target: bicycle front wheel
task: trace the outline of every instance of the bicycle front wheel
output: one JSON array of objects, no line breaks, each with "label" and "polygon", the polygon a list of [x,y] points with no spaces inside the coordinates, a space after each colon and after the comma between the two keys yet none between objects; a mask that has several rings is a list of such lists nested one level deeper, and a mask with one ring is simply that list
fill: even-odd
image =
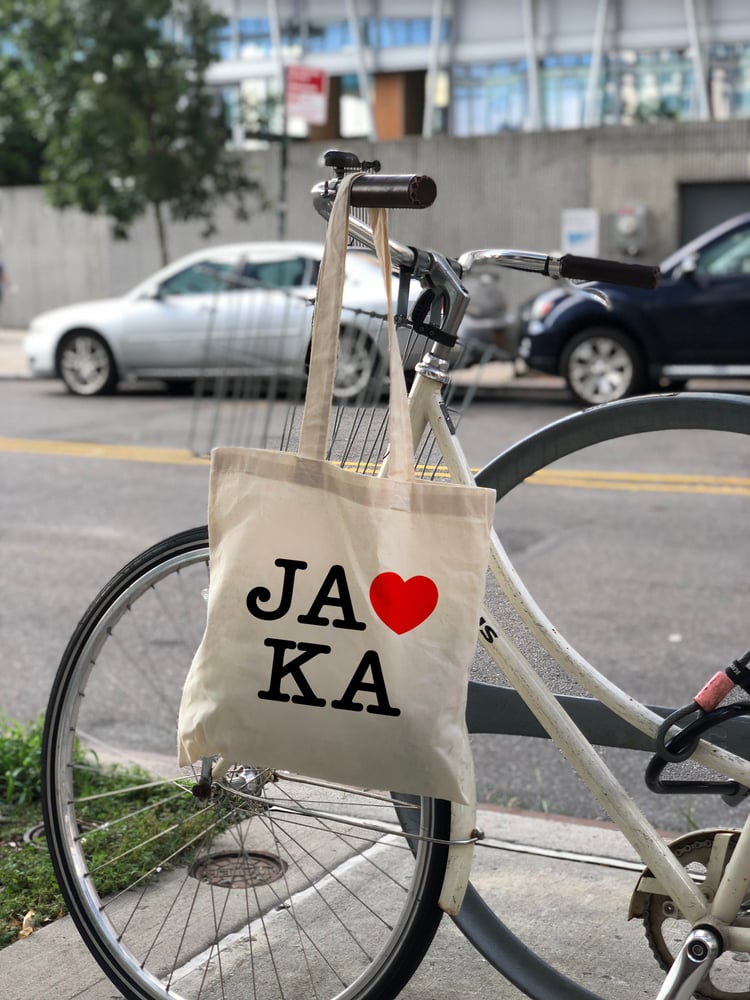
[{"label": "bicycle front wheel", "polygon": [[105,973],[128,1000],[313,997],[358,1000],[395,997],[416,968],[435,934],[441,915],[437,905],[446,861],[450,814],[448,803],[343,787],[289,773],[256,769],[251,762],[233,766],[222,779],[201,785],[193,768],[179,769],[176,762],[176,719],[183,681],[204,629],[209,567],[207,529],[199,528],[168,538],[131,561],[98,595],[70,639],[51,692],[44,735],[43,802],[48,845],[60,887],[80,934]]}]

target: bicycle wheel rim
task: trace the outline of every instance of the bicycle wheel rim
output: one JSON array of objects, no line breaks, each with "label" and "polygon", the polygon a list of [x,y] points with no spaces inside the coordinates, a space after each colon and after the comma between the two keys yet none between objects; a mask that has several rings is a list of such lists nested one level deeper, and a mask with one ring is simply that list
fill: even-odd
[{"label": "bicycle wheel rim", "polygon": [[[133,707],[126,697],[140,684],[148,695],[134,709],[148,720],[165,719],[155,711],[156,694],[165,688],[175,697],[168,736],[172,742],[181,685],[173,679],[190,665],[183,652],[199,640],[202,623],[183,645],[168,629],[166,586],[179,581],[179,602],[186,601],[185,582],[192,602],[181,609],[206,616],[201,589],[206,586],[207,530],[197,529],[165,541],[132,562],[99,595],[71,639],[52,692],[45,726],[43,800],[48,842],[60,887],[83,939],[106,974],[128,998],[155,1000],[224,996],[225,981],[242,982],[243,997],[309,996],[355,998],[395,996],[410,976],[430,942],[441,916],[436,904],[448,851],[428,838],[448,838],[449,806],[421,799],[415,824],[426,840],[406,840],[354,822],[375,815],[398,826],[399,818],[387,792],[374,796],[281,773],[244,793],[222,786],[220,802],[197,807],[184,776],[176,783],[171,764],[153,793],[148,789],[170,753],[148,730],[131,737]],[[126,877],[126,886],[108,890],[112,845],[135,819],[156,811],[141,800],[152,793],[161,811],[176,798],[182,840],[191,842],[177,847],[158,830],[150,831],[158,850]],[[92,760],[76,764],[80,743],[97,747],[103,764],[115,759],[150,765],[144,776],[127,774],[127,794],[120,788],[96,799],[80,792]],[[165,674],[149,687],[143,674],[129,682],[123,664],[150,670],[154,652],[144,655],[146,637],[155,640]],[[100,828],[89,826],[86,817],[91,800],[108,809]],[[115,683],[118,696],[101,717],[95,703]],[[140,629],[144,645],[117,656],[119,635],[133,642]],[[306,817],[297,804],[305,798],[304,807],[319,811],[324,799],[326,819]],[[125,624],[141,613],[136,630],[125,632]],[[327,941],[313,928],[328,922]],[[286,816],[271,815],[278,806],[292,810]],[[147,909],[150,930],[142,933]]]}]

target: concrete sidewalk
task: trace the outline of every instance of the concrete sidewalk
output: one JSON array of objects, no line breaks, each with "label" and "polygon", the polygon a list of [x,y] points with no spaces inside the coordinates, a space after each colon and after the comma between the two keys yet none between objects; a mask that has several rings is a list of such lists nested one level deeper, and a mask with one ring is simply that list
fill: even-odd
[{"label": "concrete sidewalk", "polygon": [[0,378],[20,378],[31,377],[22,345],[23,339],[26,331],[14,329],[0,328]]},{"label": "concrete sidewalk", "polygon": [[[482,810],[478,819],[491,847],[478,849],[473,880],[482,895],[517,935],[588,989],[611,1000],[654,1000],[663,977],[648,945],[642,920],[627,921],[629,901],[640,871],[632,849],[610,825],[501,810]],[[4,1000],[116,1000],[120,995],[102,975],[76,933],[68,917],[0,951],[0,997]],[[472,1000],[476,999],[517,1000],[524,996],[485,961],[446,917],[423,963],[401,995],[406,1000]],[[300,996],[289,1000],[311,1000]]]}]

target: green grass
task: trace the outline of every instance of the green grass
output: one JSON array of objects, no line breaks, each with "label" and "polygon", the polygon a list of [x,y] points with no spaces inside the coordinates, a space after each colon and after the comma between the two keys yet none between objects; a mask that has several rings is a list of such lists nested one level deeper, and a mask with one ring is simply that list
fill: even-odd
[{"label": "green grass", "polygon": [[46,850],[24,841],[24,833],[41,823],[40,798],[40,781],[42,734],[43,723],[41,718],[26,726],[0,716],[0,948],[8,945],[18,937],[25,914],[33,909],[35,925],[46,923],[62,915],[64,908]]},{"label": "green grass", "polygon": [[[91,752],[77,749],[76,794],[79,799],[93,797],[79,807],[79,818],[93,825],[84,842],[90,868],[103,866],[96,885],[101,895],[124,888],[199,832],[201,818],[196,815],[196,801],[189,793],[182,796],[175,786],[144,789],[137,787],[150,777],[137,767],[103,766]],[[34,929],[54,921],[66,912],[43,837],[31,839],[24,835],[41,824],[41,758],[43,719],[25,725],[0,717],[0,949],[17,940],[26,914],[33,910]],[[96,825],[113,819],[113,802],[124,821],[105,829]],[[114,800],[101,794],[109,791],[120,791]]]}]

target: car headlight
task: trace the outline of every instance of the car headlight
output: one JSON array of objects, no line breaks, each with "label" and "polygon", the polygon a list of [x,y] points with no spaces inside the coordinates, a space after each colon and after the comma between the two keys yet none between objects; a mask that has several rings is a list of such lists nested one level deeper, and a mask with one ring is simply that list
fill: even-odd
[{"label": "car headlight", "polygon": [[528,358],[531,352],[531,340],[527,337],[523,337],[521,340],[517,349],[517,354],[523,359]]},{"label": "car headlight", "polygon": [[563,296],[558,293],[539,296],[532,304],[530,310],[530,320],[544,320]]}]

